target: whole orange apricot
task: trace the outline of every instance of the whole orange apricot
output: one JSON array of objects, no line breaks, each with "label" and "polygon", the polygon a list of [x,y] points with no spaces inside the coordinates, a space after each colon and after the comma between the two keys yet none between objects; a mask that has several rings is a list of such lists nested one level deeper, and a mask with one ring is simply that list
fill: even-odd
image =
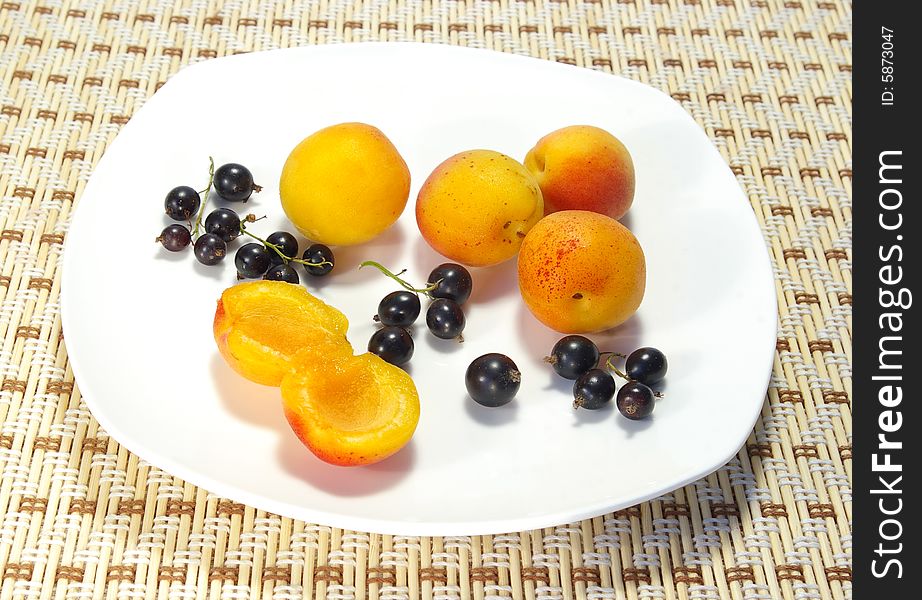
[{"label": "whole orange apricot", "polygon": [[633,200],[635,185],[634,165],[629,152],[620,140],[601,128],[585,125],[575,125],[556,130],[542,137],[526,155],[524,164],[539,182],[544,199],[546,215],[563,210],[589,210],[618,219],[628,212]]},{"label": "whole orange apricot", "polygon": [[520,163],[501,153],[489,150],[471,150],[454,155],[439,165],[426,180],[419,193],[416,206],[417,223],[424,239],[440,254],[467,266],[489,266],[505,261],[517,253],[523,238],[544,213],[541,191],[536,180]]},{"label": "whole orange apricot", "polygon": [[518,281],[521,295],[526,305],[535,317],[550,328],[563,333],[585,333],[601,331],[623,323],[638,309],[644,294],[646,271],[644,254],[638,241],[628,229],[612,218],[590,211],[560,211],[544,217],[526,236],[518,257]]},{"label": "whole orange apricot", "polygon": [[420,408],[417,390],[410,376],[404,371],[373,354],[367,353],[356,356],[329,356],[319,361],[317,355],[296,357],[292,368],[282,381],[281,388],[285,416],[298,439],[320,459],[335,465],[352,466],[372,464],[393,455],[410,441],[419,420]]},{"label": "whole orange apricot", "polygon": [[345,336],[348,326],[347,318],[338,310],[312,295],[304,287],[285,282],[260,280],[240,283],[225,290],[218,302],[213,323],[213,333],[219,351],[229,365],[240,374],[257,383],[278,387],[295,354],[309,346],[322,346],[327,354],[352,354],[352,348]]},{"label": "whole orange apricot", "polygon": [[282,208],[293,225],[307,238],[328,245],[355,245],[371,240],[393,224],[403,212],[409,197],[410,185],[410,172],[404,160],[394,145],[379,129],[365,123],[343,123],[321,129],[304,139],[292,150],[283,167],[279,185]]}]

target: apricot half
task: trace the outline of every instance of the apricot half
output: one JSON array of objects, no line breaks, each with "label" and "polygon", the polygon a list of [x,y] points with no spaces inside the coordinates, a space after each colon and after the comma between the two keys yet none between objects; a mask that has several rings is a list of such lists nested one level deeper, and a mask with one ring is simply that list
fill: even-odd
[{"label": "apricot half", "polygon": [[343,313],[310,294],[304,287],[280,281],[261,281],[239,283],[224,291],[218,303],[213,324],[214,337],[221,355],[234,370],[248,379],[264,385],[279,386],[284,375],[291,367],[292,358],[305,347],[323,346],[327,354],[352,354],[352,348],[345,336],[349,323]]},{"label": "apricot half", "polygon": [[394,454],[410,441],[419,419],[420,408],[417,390],[410,376],[404,371],[373,354],[327,356],[320,359],[315,351],[295,356],[292,368],[282,380],[281,389],[285,416],[298,439],[321,460],[335,465],[356,466],[374,463]]}]

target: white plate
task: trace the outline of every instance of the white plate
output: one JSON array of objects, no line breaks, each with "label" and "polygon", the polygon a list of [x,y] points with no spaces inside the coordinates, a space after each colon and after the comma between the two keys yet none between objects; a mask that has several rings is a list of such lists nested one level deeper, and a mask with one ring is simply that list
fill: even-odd
[{"label": "white plate", "polygon": [[[94,416],[115,439],[145,460],[210,491],[279,514],[345,528],[386,533],[445,535],[514,531],[575,521],[647,500],[706,475],[730,459],[748,436],[764,398],[775,344],[776,303],[769,258],[749,203],[716,149],[686,112],[667,96],[645,85],[589,70],[493,52],[420,44],[364,44],[310,47],[235,56],[197,64],[178,73],[140,109],[111,144],[86,187],[68,235],[64,261],[62,307],[67,347],[76,380]],[[591,123],[615,133],[632,153],[637,173],[636,198],[627,222],[645,249],[649,280],[640,312],[625,325],[598,339],[602,349],[628,351],[645,344],[661,348],[670,360],[665,393],[650,420],[630,423],[614,410],[572,411],[569,382],[555,376],[541,360],[560,336],[539,324],[525,309],[517,293],[514,262],[476,272],[464,344],[437,340],[418,322],[416,354],[409,369],[421,396],[422,416],[411,444],[391,459],[366,468],[337,468],[320,462],[297,442],[283,418],[278,389],[252,384],[232,372],[217,354],[210,330],[217,297],[236,280],[232,257],[216,268],[198,265],[190,252],[172,256],[152,241],[168,220],[162,214],[163,197],[175,184],[201,188],[207,182],[207,157],[246,164],[265,188],[245,209],[270,217],[253,228],[263,235],[287,226],[278,200],[278,176],[287,153],[302,138],[325,125],[357,120],[381,127],[407,160],[413,179],[410,204],[396,226],[368,245],[338,250],[335,274],[307,287],[347,313],[352,344],[362,352],[372,331],[377,301],[396,286],[376,271],[355,268],[360,261],[373,258],[420,282],[443,259],[428,248],[416,229],[413,206],[418,188],[438,162],[463,149],[490,148],[520,159],[541,135],[568,124]],[[471,359],[492,350],[510,355],[524,373],[517,400],[501,409],[481,408],[466,397],[462,376]]]}]

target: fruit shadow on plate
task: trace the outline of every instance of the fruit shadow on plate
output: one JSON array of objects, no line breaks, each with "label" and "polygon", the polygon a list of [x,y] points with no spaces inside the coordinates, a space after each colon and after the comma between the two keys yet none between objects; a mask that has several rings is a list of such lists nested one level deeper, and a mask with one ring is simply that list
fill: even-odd
[{"label": "fruit shadow on plate", "polygon": [[170,252],[165,250],[159,242],[156,244],[152,244],[152,246],[154,253],[153,259],[156,260],[168,262],[181,262],[189,259],[192,252],[192,244],[182,251],[176,252]]},{"label": "fruit shadow on plate", "polygon": [[507,404],[499,407],[488,407],[482,406],[473,401],[469,395],[465,394],[462,400],[466,413],[471,419],[479,424],[489,426],[500,426],[509,424],[515,422],[522,398],[516,398]]},{"label": "fruit shadow on plate", "polygon": [[[579,427],[584,425],[600,423],[618,417],[614,399],[608,403],[600,409],[592,410],[583,408],[575,409],[571,408],[573,415],[572,427]],[[568,400],[572,398],[573,381],[565,380],[571,383],[568,390],[569,394]]]},{"label": "fruit shadow on plate", "polygon": [[413,440],[395,454],[380,462],[371,465],[356,467],[347,467],[331,465],[320,460],[302,445],[290,429],[280,436],[277,454],[277,458],[285,471],[313,487],[333,495],[342,497],[361,496],[377,493],[392,487],[405,478],[411,471],[416,461],[415,445]]},{"label": "fruit shadow on plate", "polygon": [[[418,343],[419,337],[423,337],[430,348],[435,351],[441,353],[456,353],[465,349],[464,342],[457,339],[443,339],[436,337],[427,331],[419,335],[414,337],[414,341]],[[425,315],[421,316],[424,320]]]},{"label": "fruit shadow on plate", "polygon": [[[211,373],[222,404],[226,411],[238,420],[266,428],[282,431],[282,427],[286,427],[284,417],[281,410],[281,398],[277,388],[256,384],[245,379],[230,368],[220,354],[215,350],[211,362]],[[267,410],[267,407],[278,407],[278,411]]]},{"label": "fruit shadow on plate", "polygon": [[640,434],[651,427],[655,420],[655,409],[653,414],[639,420],[633,420],[626,418],[619,414],[615,420],[618,427],[626,433],[626,437],[629,439],[635,435]]},{"label": "fruit shadow on plate", "polygon": [[360,264],[367,260],[374,260],[389,268],[399,270],[405,267],[395,264],[402,251],[406,236],[402,224],[398,222],[372,241],[354,246],[337,246],[333,248],[335,267],[329,276],[308,278],[306,282],[309,287],[319,288],[331,283],[346,283],[350,284],[362,282],[377,278],[382,278],[382,274],[375,268],[359,268]]},{"label": "fruit shadow on plate", "polygon": [[517,263],[515,257],[495,266],[471,270],[474,282],[473,291],[470,302],[475,303],[488,303],[501,298],[519,294],[518,285]]},{"label": "fruit shadow on plate", "polygon": [[220,265],[216,266],[211,266],[205,265],[192,258],[193,264],[193,269],[198,277],[206,277],[216,281],[220,281],[227,278],[227,273],[222,269]]},{"label": "fruit shadow on plate", "polygon": [[[525,347],[537,349],[529,359],[533,366],[540,366],[547,372],[550,379],[548,389],[558,389],[560,385],[557,380],[565,382],[569,381],[558,376],[543,360],[551,351],[558,340],[566,335],[555,331],[544,325],[535,318],[523,303],[518,307],[517,324],[517,332]],[[636,313],[624,323],[614,328],[598,333],[585,335],[595,342],[601,352],[621,352],[626,354],[643,345],[656,345],[649,340],[644,340],[644,329],[641,316]]]},{"label": "fruit shadow on plate", "polygon": [[[469,267],[473,282],[473,291],[469,301],[473,304],[486,303],[518,292],[516,259],[514,257],[497,265],[486,267]],[[414,270],[424,278],[436,267],[441,264],[452,261],[434,251],[421,236],[417,236],[413,250]]]}]

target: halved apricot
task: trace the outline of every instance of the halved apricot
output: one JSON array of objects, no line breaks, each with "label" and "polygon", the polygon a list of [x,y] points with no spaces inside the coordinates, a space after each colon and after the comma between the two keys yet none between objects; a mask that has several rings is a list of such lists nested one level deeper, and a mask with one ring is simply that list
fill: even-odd
[{"label": "halved apricot", "polygon": [[285,282],[261,280],[237,284],[225,290],[218,302],[213,325],[213,332],[219,351],[231,367],[246,378],[265,385],[278,386],[286,372],[290,370],[292,359],[297,352],[308,346],[329,345],[330,353],[344,353],[352,356],[352,348],[345,336],[349,323],[344,314],[312,295],[304,287]]},{"label": "halved apricot", "polygon": [[387,458],[405,446],[412,437],[419,419],[420,409],[417,390],[410,376],[405,371],[368,352],[357,356],[329,355],[322,358],[312,351],[295,357],[291,371],[282,379],[281,390],[285,415],[294,432],[303,444],[322,460],[335,465],[354,466],[371,464]]}]

